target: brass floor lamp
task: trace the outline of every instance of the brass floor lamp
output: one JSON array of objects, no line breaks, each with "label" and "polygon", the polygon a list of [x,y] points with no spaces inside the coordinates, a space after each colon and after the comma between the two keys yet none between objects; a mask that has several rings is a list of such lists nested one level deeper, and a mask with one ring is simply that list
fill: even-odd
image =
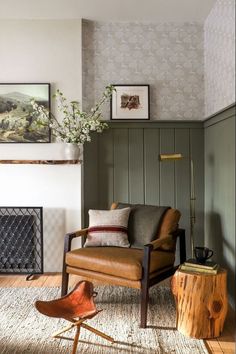
[{"label": "brass floor lamp", "polygon": [[[190,232],[191,252],[192,258],[194,258],[194,225],[196,221],[195,212],[195,203],[196,199],[195,192],[194,173],[194,166],[193,161],[194,160],[190,159]],[[180,153],[177,153],[173,154],[160,154],[160,161],[166,161],[175,160],[173,161],[179,160],[184,158],[182,154]]]}]

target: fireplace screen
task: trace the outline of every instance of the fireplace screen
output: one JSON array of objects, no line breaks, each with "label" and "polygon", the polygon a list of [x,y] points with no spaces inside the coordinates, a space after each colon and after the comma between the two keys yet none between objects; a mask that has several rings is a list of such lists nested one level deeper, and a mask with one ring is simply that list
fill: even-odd
[{"label": "fireplace screen", "polygon": [[0,273],[9,273],[16,274],[20,273],[25,274],[39,274],[43,273],[43,225],[42,214],[43,208],[41,207],[0,207]]}]

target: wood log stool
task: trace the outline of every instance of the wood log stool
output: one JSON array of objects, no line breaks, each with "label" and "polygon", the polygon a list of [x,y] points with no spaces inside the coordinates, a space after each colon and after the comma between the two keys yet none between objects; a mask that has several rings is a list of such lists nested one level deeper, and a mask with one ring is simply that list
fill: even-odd
[{"label": "wood log stool", "polygon": [[176,304],[176,322],[178,331],[187,336],[199,339],[219,337],[222,331],[228,308],[227,293],[227,273],[225,269],[220,269],[217,274],[194,273],[184,272],[179,270],[174,274],[171,285]]}]

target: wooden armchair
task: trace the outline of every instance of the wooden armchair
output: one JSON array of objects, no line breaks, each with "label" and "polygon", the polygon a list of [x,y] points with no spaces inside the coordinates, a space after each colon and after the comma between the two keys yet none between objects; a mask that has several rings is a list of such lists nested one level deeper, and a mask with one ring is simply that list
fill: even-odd
[{"label": "wooden armchair", "polygon": [[[86,229],[66,234],[65,239],[64,248],[63,267],[61,295],[64,296],[68,290],[68,286],[69,274],[75,274],[85,279],[102,281],[102,283],[141,289],[141,328],[146,328],[147,320],[147,311],[149,296],[149,288],[174,274],[178,266],[174,266],[175,258],[176,242],[179,238],[180,263],[183,263],[186,259],[185,230],[178,228],[178,222],[181,214],[178,210],[170,208],[165,214],[159,227],[157,238],[149,243],[144,245],[143,249],[115,247],[90,247],[71,250],[72,239],[76,237],[82,237],[84,244],[88,230]],[[113,203],[111,209],[116,209],[118,204]]]}]

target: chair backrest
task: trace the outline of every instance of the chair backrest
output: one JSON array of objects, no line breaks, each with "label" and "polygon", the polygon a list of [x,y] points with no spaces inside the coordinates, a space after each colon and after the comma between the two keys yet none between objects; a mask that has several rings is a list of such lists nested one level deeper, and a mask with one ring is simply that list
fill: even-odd
[{"label": "chair backrest", "polygon": [[[129,240],[131,244],[131,247],[138,248],[142,248],[143,245],[155,239],[164,237],[176,231],[178,227],[178,223],[181,215],[179,211],[175,209],[168,207],[163,207],[144,205],[136,204],[116,203],[111,204],[111,209],[120,208],[130,206],[131,210],[129,222],[128,229]],[[168,251],[175,251],[176,242],[174,240],[172,243],[164,244],[161,248]]]}]

